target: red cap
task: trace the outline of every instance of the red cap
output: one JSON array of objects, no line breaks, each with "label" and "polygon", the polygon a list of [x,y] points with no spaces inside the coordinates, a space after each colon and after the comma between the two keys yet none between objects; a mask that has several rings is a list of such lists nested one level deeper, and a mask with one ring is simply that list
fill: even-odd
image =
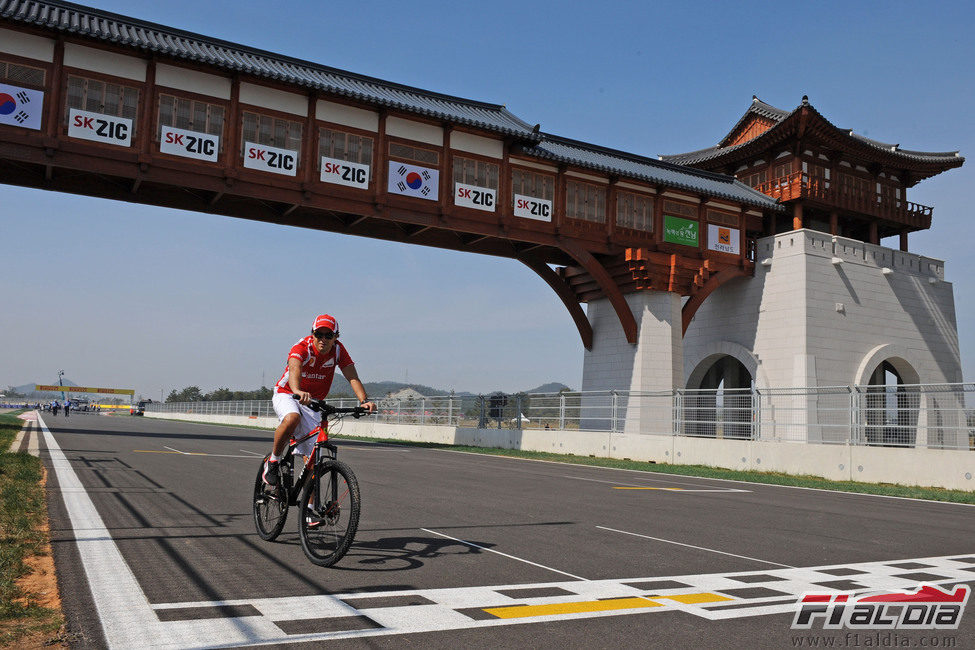
[{"label": "red cap", "polygon": [[323,314],[316,317],[312,331],[324,328],[330,329],[337,334],[339,330],[337,322],[334,317],[327,314]]}]

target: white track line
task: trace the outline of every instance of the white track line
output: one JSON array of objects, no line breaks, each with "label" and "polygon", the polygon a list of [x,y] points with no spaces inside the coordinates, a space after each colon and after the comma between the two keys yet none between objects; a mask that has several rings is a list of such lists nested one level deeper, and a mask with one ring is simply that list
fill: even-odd
[{"label": "white track line", "polygon": [[468,541],[457,538],[432,530],[420,528],[425,532],[440,536],[476,548],[493,553],[550,571],[574,578],[581,581],[588,581],[588,579],[546,566],[521,558],[478,545]]},{"label": "white track line", "polygon": [[706,551],[735,557],[777,566],[787,568],[797,568],[792,565],[783,564],[764,560],[747,556],[740,555],[703,547],[688,544],[640,534],[601,526],[595,526],[597,528],[608,531],[620,533],[652,540]]},{"label": "white track line", "polygon": [[44,422],[40,417],[38,421],[44,435],[45,441],[69,517],[78,549],[108,647],[136,647],[161,644],[168,639],[152,635],[153,623],[159,622],[130,568],[125,561],[73,468]]},{"label": "white track line", "polygon": [[44,434],[45,442],[70,521],[80,557],[108,648],[184,648],[201,645],[199,639],[227,639],[237,646],[280,636],[280,631],[269,621],[244,618],[222,620],[218,619],[184,622],[182,626],[174,626],[159,620],[128,564],[122,555],[75,471],[44,422],[40,417],[38,422]]}]

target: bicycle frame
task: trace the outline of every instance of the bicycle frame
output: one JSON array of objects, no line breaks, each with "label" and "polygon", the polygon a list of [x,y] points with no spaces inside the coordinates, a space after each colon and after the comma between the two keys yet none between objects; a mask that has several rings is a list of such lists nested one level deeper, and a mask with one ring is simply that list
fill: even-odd
[{"label": "bicycle frame", "polygon": [[[311,454],[305,457],[299,473],[290,486],[284,486],[287,496],[289,506],[295,506],[306,482],[313,474],[313,468],[323,461],[337,459],[337,447],[328,441],[327,423],[323,414],[320,425],[301,438],[290,440],[288,448],[282,460],[282,467],[290,479],[294,470],[292,460],[295,456],[295,451],[298,445],[313,436],[317,437],[314,449]],[[320,505],[316,501],[316,506]]]},{"label": "bicycle frame", "polygon": [[[357,418],[367,414],[366,410],[360,407],[347,409],[330,406],[322,400],[311,400],[310,408],[320,414],[319,424],[308,433],[297,438],[292,437],[280,461],[280,482],[273,488],[264,479],[266,455],[255,481],[253,514],[258,534],[266,541],[274,541],[283,529],[289,506],[300,507],[299,536],[304,553],[314,563],[324,567],[331,566],[347,552],[353,540],[358,523],[360,510],[360,494],[356,477],[349,467],[337,459],[337,447],[329,441],[329,424],[347,415]],[[314,447],[300,464],[295,458],[298,446],[314,437]],[[335,537],[330,527],[347,525],[346,532]],[[317,536],[316,531],[325,531],[324,537]]]}]

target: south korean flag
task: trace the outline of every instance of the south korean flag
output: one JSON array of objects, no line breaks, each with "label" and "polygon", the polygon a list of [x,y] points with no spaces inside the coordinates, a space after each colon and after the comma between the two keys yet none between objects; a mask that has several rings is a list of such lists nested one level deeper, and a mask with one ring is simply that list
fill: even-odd
[{"label": "south korean flag", "polygon": [[43,111],[43,92],[0,83],[0,124],[12,125],[40,131]]},{"label": "south korean flag", "polygon": [[398,194],[435,201],[439,200],[439,170],[427,168],[389,160],[388,187],[388,192]]}]

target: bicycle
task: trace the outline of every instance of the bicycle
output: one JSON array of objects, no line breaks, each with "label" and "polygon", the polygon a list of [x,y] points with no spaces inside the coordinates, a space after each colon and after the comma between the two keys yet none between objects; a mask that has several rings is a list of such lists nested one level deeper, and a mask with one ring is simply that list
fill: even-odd
[{"label": "bicycle", "polygon": [[[262,479],[264,463],[269,459],[269,454],[262,459],[254,487],[253,515],[258,534],[264,541],[272,541],[277,538],[284,526],[290,506],[299,506],[299,533],[302,549],[312,563],[325,567],[332,566],[344,556],[352,544],[357,528],[360,515],[360,492],[357,480],[351,468],[337,459],[337,447],[328,441],[328,417],[334,423],[349,415],[357,419],[368,413],[364,407],[340,408],[313,399],[309,405],[313,410],[322,414],[321,423],[307,435],[290,441],[288,449],[280,461],[280,481],[278,486],[267,485]],[[313,452],[300,467],[300,473],[294,479],[296,446],[312,436],[317,437]]]}]

